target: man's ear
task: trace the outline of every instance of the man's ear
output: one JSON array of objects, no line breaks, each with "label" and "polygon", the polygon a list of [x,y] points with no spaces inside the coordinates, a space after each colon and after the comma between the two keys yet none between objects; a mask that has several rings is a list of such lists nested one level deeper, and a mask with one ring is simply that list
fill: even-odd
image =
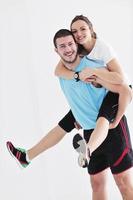
[{"label": "man's ear", "polygon": [[58,52],[57,48],[56,47],[55,49],[54,49],[57,54]]}]

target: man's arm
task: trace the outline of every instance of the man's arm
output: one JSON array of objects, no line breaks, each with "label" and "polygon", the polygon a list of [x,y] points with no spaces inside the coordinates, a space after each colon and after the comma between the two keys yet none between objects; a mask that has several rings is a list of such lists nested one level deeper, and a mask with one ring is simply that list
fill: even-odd
[{"label": "man's arm", "polygon": [[60,60],[56,67],[55,71],[55,75],[59,77],[61,77],[65,79],[69,79],[67,80],[73,79],[74,75],[74,71],[71,70],[66,68],[62,62],[61,60]]},{"label": "man's arm", "polygon": [[[108,69],[104,67],[99,69],[100,68],[94,68],[94,69],[87,67],[83,69],[79,74],[79,76],[80,80],[85,81],[86,79],[91,77],[92,76],[96,76],[101,79],[110,83],[115,84],[122,84],[124,81],[122,74],[116,71],[117,72],[113,71],[113,72],[108,70]],[[75,72],[74,72],[71,70],[65,67],[63,63],[60,61],[56,67],[55,71],[55,75],[59,77],[61,77],[67,79],[73,79],[74,75]]]}]

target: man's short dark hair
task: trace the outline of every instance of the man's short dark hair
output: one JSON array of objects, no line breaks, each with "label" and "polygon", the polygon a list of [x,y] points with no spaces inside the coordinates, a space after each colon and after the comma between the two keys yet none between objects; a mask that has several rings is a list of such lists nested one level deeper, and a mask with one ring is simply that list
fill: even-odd
[{"label": "man's short dark hair", "polygon": [[73,37],[74,41],[75,41],[74,37],[71,31],[67,29],[61,29],[55,33],[53,40],[54,46],[57,47],[56,41],[58,37],[59,38],[71,35]]}]

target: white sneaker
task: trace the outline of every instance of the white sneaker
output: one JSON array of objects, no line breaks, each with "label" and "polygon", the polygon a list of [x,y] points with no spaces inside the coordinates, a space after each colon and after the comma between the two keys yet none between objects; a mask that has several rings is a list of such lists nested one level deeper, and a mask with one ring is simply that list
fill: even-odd
[{"label": "white sneaker", "polygon": [[73,139],[73,146],[75,150],[79,153],[78,160],[78,162],[79,166],[84,168],[87,167],[90,159],[89,160],[88,156],[86,156],[87,151],[86,146],[85,140],[83,138],[80,134],[76,134]]}]

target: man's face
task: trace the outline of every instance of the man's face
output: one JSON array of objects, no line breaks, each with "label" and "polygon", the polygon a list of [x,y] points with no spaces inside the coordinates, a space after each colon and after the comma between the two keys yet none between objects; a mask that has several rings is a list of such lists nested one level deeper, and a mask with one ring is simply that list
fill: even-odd
[{"label": "man's face", "polygon": [[63,61],[69,64],[74,63],[76,61],[77,57],[77,45],[74,40],[72,36],[70,35],[68,36],[67,36],[59,38],[56,39],[56,44],[57,46],[55,50],[56,50],[56,51],[59,55]]}]

